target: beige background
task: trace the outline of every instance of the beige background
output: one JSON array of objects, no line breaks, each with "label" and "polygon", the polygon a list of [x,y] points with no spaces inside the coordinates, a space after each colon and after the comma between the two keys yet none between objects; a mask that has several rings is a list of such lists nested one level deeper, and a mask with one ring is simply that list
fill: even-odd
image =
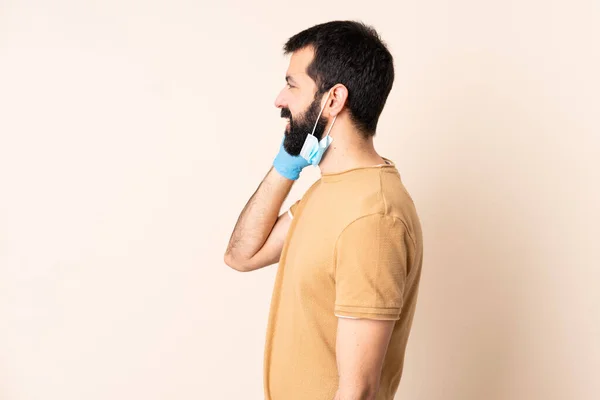
[{"label": "beige background", "polygon": [[[421,213],[426,247],[422,287],[398,399],[417,400],[593,400],[600,391],[600,282],[598,241],[600,237],[599,1],[452,1],[388,2],[306,1],[288,4],[280,2],[207,1],[5,1],[0,2],[0,394],[2,400],[197,399],[262,399],[262,347],[276,265],[245,275],[226,268],[221,257],[238,214],[267,171],[278,148],[284,124],[272,102],[283,84],[288,61],[281,53],[281,45],[290,36],[311,25],[333,19],[361,19],[379,30],[395,57],[397,79],[380,122],[376,144],[381,154],[395,161]],[[284,206],[297,199],[319,175],[315,169],[305,172]]]}]

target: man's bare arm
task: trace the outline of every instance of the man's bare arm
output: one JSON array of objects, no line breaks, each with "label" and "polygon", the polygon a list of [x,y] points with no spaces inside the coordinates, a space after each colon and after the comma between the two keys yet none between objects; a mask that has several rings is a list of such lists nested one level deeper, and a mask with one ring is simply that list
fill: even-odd
[{"label": "man's bare arm", "polygon": [[284,240],[291,220],[289,216],[285,213],[278,217],[279,210],[290,191],[294,181],[284,177],[273,168],[271,168],[259,186],[242,211],[235,226],[224,256],[225,263],[238,271],[251,271],[274,263],[279,261]]},{"label": "man's bare arm", "polygon": [[395,322],[394,321],[363,319],[351,319],[340,317],[338,323],[336,341],[336,355],[339,378],[339,385],[334,400],[373,400],[377,397],[383,363]]}]

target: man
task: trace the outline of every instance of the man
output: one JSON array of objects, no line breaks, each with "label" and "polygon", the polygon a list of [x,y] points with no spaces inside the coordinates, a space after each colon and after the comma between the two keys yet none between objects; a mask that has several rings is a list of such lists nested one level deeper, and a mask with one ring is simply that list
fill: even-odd
[{"label": "man", "polygon": [[[423,253],[421,226],[412,200],[405,188],[394,163],[376,152],[372,143],[378,120],[392,86],[394,77],[393,58],[375,30],[361,23],[350,21],[336,21],[314,26],[290,38],[283,48],[291,57],[286,76],[287,83],[274,102],[288,122],[283,140],[272,167],[243,210],[235,227],[225,254],[225,263],[238,271],[250,271],[279,262],[269,317],[264,360],[264,388],[266,400],[346,400],[363,399],[392,400],[400,382],[406,345],[415,310]],[[312,164],[321,168],[321,178],[286,212],[278,216],[282,204],[302,169]]]}]

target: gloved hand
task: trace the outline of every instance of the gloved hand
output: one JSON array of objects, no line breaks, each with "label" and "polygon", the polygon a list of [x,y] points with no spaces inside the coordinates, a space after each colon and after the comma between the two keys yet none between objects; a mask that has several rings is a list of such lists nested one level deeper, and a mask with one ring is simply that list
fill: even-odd
[{"label": "gloved hand", "polygon": [[285,150],[283,144],[285,139],[285,135],[280,146],[279,152],[273,162],[274,168],[283,176],[288,179],[292,180],[296,180],[298,179],[303,168],[311,164],[307,160],[300,156],[292,156]]}]

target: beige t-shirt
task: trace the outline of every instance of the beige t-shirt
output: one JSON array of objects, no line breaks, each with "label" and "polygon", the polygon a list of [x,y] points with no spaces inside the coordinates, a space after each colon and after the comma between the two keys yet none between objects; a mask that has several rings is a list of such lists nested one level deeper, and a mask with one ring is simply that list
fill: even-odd
[{"label": "beige t-shirt", "polygon": [[400,175],[394,164],[386,159],[387,164],[353,169],[339,173],[323,174],[289,210],[293,218],[282,251],[273,292],[266,340],[264,364],[264,387],[266,400],[332,400],[337,389],[338,379],[335,348],[338,317],[395,320],[395,325],[382,368],[378,400],[392,400],[400,382],[406,345],[415,310],[423,256],[423,248],[421,226],[413,201],[401,181]]}]

